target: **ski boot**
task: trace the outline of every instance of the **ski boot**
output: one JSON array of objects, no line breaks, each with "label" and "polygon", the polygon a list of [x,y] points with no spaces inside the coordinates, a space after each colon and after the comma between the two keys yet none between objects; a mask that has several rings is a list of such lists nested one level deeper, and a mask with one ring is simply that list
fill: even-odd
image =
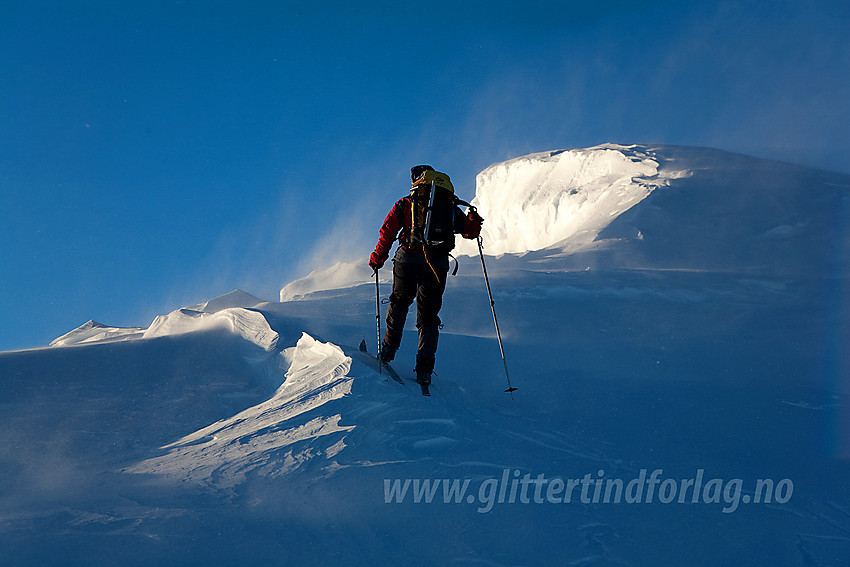
[{"label": "ski boot", "polygon": [[387,364],[393,360],[397,349],[382,343],[380,357],[381,362]]},{"label": "ski boot", "polygon": [[427,372],[417,371],[417,382],[420,386],[422,395],[425,396],[430,396],[429,388],[431,383],[431,373]]}]

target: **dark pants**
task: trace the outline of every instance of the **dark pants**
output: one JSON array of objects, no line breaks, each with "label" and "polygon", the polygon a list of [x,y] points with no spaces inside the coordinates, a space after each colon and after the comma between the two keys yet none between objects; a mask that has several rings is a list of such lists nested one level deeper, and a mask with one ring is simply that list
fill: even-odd
[{"label": "dark pants", "polygon": [[439,279],[429,265],[396,261],[393,268],[394,282],[386,317],[387,328],[383,341],[384,347],[393,352],[399,347],[409,307],[415,299],[417,306],[417,320],[416,325],[419,335],[416,368],[417,373],[429,374],[433,371],[441,321],[438,315],[442,304],[442,297],[445,289],[447,272],[436,266]]}]

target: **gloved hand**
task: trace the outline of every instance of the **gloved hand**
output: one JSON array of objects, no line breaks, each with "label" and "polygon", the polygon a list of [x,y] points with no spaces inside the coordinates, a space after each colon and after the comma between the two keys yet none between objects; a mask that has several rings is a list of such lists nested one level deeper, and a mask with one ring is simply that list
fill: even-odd
[{"label": "gloved hand", "polygon": [[478,214],[476,209],[472,208],[471,207],[467,215],[470,221],[474,222],[480,225],[483,223],[484,219]]},{"label": "gloved hand", "polygon": [[378,255],[377,250],[371,254],[369,261],[369,266],[374,270],[378,270],[384,266],[384,262]]},{"label": "gloved hand", "polygon": [[461,235],[467,239],[476,239],[480,235],[483,222],[484,219],[480,216],[474,208],[470,208],[466,216],[466,220],[464,230]]}]

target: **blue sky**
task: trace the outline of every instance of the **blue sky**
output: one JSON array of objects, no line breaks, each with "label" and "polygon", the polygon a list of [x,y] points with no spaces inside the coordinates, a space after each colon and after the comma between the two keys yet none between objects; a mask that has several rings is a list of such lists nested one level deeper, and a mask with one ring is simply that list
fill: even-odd
[{"label": "blue sky", "polygon": [[40,346],[91,318],[109,325],[147,325],[155,315],[239,288],[273,300],[282,284],[339,259],[368,254],[387,209],[406,189],[409,166],[425,162],[449,173],[462,197],[473,197],[475,174],[492,163],[533,152],[611,142],[701,145],[850,173],[845,146],[850,136],[850,3],[845,1],[705,2],[537,2],[220,2],[216,1],[64,2],[3,0],[0,13],[0,350]]}]

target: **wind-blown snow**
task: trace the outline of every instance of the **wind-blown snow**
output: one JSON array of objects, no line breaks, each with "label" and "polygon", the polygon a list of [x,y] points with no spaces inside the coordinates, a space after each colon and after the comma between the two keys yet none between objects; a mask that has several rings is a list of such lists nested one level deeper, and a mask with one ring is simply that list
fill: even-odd
[{"label": "wind-blown snow", "polygon": [[[293,281],[282,288],[280,292],[280,301],[282,302],[300,299],[316,291],[341,289],[368,282],[374,282],[374,273],[368,265],[368,255],[360,259],[350,262],[339,262],[329,267],[316,270],[304,277]],[[391,281],[386,271],[380,275],[382,283],[387,283]]]},{"label": "wind-blown snow", "polygon": [[233,291],[203,303],[194,306],[186,307],[191,310],[209,313],[214,313],[224,309],[237,307],[242,308],[254,308],[266,302],[242,290],[233,290]]},{"label": "wind-blown snow", "polygon": [[[152,473],[165,476],[176,481],[187,481],[220,489],[229,489],[241,483],[251,471],[271,477],[283,475],[297,469],[300,464],[318,456],[311,448],[289,449],[295,444],[319,437],[347,431],[354,427],[339,425],[340,415],[308,415],[302,419],[298,418],[332,400],[350,393],[352,378],[346,376],[352,362],[337,346],[319,342],[305,333],[295,347],[286,348],[281,354],[281,366],[286,368],[285,381],[270,399],[186,436],[164,447],[169,453],[141,462],[125,470],[131,473]],[[340,447],[333,444],[334,449],[326,452],[328,458],[332,457]]]}]

